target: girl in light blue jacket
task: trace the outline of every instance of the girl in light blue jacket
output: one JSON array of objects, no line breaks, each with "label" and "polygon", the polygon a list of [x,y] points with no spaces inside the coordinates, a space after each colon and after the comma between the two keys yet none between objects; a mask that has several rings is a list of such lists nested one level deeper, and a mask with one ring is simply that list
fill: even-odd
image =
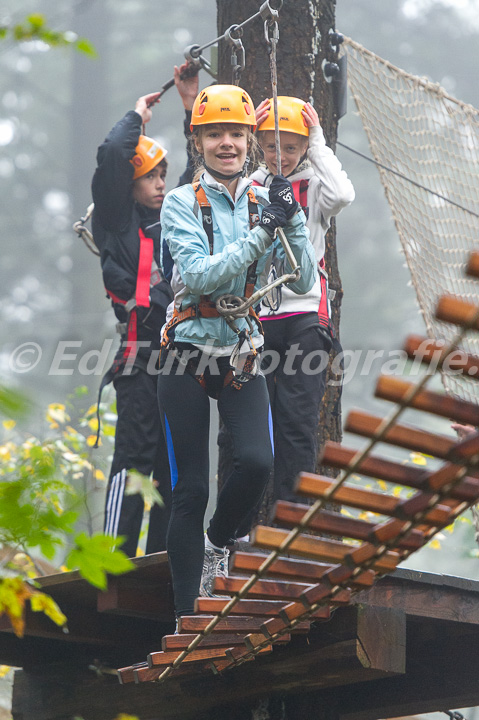
[{"label": "girl in light blue jacket", "polygon": [[[306,293],[316,281],[316,262],[305,224],[305,216],[295,200],[290,183],[281,176],[275,177],[269,189],[253,187],[243,175],[255,128],[254,106],[248,94],[237,86],[217,85],[204,89],[196,99],[191,117],[194,142],[205,169],[198,183],[178,188],[166,195],[161,214],[162,233],[175,264],[172,281],[176,299],[163,334],[158,393],[168,443],[173,492],[171,517],[167,541],[177,616],[193,613],[196,596],[213,596],[215,576],[227,577],[228,553],[225,546],[263,494],[273,460],[268,393],[258,360],[263,341],[260,324],[252,308],[239,318],[221,314],[236,301],[252,295],[264,270],[269,269],[277,228],[283,228],[302,275],[289,286],[295,293]],[[233,440],[233,471],[223,485],[214,514],[203,540],[203,525],[209,487],[209,396],[218,400],[218,411]]]}]

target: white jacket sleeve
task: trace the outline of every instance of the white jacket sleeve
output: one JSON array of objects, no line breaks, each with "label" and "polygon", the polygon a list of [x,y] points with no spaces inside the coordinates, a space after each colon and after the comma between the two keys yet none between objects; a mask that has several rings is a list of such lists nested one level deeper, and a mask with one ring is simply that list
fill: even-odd
[{"label": "white jacket sleeve", "polygon": [[308,204],[315,221],[320,221],[325,231],[329,227],[331,217],[336,215],[353,201],[355,197],[355,192],[352,184],[338,159],[330,148],[326,145],[322,129],[318,126],[313,126],[310,130],[308,156],[314,171],[314,175],[310,182],[310,187],[308,193]]}]

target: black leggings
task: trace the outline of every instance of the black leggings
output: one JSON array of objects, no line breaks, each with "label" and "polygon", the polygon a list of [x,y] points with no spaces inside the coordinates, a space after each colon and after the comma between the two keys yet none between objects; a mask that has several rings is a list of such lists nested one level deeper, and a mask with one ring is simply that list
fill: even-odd
[{"label": "black leggings", "polygon": [[265,378],[261,374],[246,382],[239,391],[229,385],[222,387],[222,381],[229,369],[228,358],[218,358],[217,365],[220,375],[215,377],[206,376],[206,391],[193,376],[180,370],[176,362],[167,374],[161,373],[158,379],[158,394],[161,415],[164,421],[170,462],[173,493],[171,515],[167,538],[167,546],[173,582],[176,614],[191,614],[194,609],[194,600],[198,596],[204,553],[203,524],[208,499],[209,477],[209,437],[210,403],[207,391],[209,385],[219,386],[218,411],[233,439],[233,470],[225,482],[219,495],[216,509],[208,529],[208,536],[213,544],[222,547],[234,536],[237,528],[261,497],[268,479],[273,460],[269,401]]}]

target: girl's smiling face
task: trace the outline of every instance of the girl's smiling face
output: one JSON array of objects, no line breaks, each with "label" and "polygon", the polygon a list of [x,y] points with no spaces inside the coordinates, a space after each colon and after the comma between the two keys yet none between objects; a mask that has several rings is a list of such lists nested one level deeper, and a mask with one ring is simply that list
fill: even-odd
[{"label": "girl's smiling face", "polygon": [[201,126],[195,141],[196,147],[199,153],[203,155],[206,166],[212,171],[216,171],[225,175],[233,175],[242,170],[246,160],[249,142],[249,128],[245,125],[224,123]]},{"label": "girl's smiling face", "polygon": [[[281,166],[282,174],[286,177],[294,171],[300,162],[308,147],[308,138],[292,132],[280,131],[280,140]],[[259,142],[264,154],[264,159],[270,172],[275,175],[277,174],[276,149],[275,146],[275,133],[271,130],[266,130],[259,133]]]}]

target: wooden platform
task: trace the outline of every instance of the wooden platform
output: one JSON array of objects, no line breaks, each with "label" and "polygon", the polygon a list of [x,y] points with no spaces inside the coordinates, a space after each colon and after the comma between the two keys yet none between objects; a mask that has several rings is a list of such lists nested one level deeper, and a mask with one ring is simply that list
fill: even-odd
[{"label": "wooden platform", "polygon": [[35,668],[49,662],[66,660],[84,662],[100,657],[106,662],[122,664],[135,656],[135,652],[142,654],[149,653],[156,642],[160,643],[163,635],[174,630],[173,598],[166,552],[133,559],[136,570],[122,576],[109,578],[108,590],[104,592],[98,590],[81,578],[77,571],[56,574],[37,579],[42,588],[58,603],[68,619],[68,634],[41,613],[27,612],[25,638],[20,640],[14,636],[7,616],[0,616],[0,663],[26,668]]},{"label": "wooden platform", "polygon": [[[119,712],[135,714],[143,720],[190,720],[237,719],[231,710],[235,703],[253,707],[262,697],[277,698],[302,708],[300,718],[340,717],[349,720],[368,720],[479,704],[479,582],[438,575],[401,570],[379,580],[373,588],[358,593],[350,607],[337,607],[330,620],[314,622],[308,635],[293,635],[288,645],[274,646],[273,652],[218,676],[203,670],[183,677],[181,669],[164,684],[147,683],[119,686],[114,668],[132,663],[161,644],[162,635],[172,632],[172,606],[168,566],[163,553],[134,560],[138,568],[128,576],[113,579],[106,594],[95,590],[72,572],[42,579],[42,585],[60,602],[70,619],[70,633],[65,635],[42,616],[29,615],[25,640],[19,640],[2,624],[0,634],[0,663],[21,665],[25,668],[14,676],[14,720],[69,720],[76,715],[89,720],[110,720]],[[329,711],[324,717],[321,708]]]}]

